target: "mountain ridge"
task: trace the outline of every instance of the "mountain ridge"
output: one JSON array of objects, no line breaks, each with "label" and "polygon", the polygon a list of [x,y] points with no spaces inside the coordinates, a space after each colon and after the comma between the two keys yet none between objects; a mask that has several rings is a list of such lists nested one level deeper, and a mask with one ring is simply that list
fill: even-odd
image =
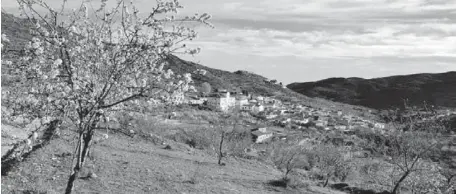
[{"label": "mountain ridge", "polygon": [[287,85],[287,88],[310,97],[317,97],[338,102],[378,109],[387,109],[393,107],[402,107],[406,98],[411,105],[419,105],[425,103],[445,107],[456,107],[456,70],[442,73],[423,73],[404,75],[398,75],[386,77],[367,79],[356,77],[345,78],[339,77],[325,79],[321,81],[293,83]]}]

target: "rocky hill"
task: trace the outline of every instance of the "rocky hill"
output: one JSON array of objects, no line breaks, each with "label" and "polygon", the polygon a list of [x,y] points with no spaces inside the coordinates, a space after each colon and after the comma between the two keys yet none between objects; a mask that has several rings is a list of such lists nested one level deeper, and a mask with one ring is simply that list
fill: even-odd
[{"label": "rocky hill", "polygon": [[355,105],[359,105],[377,109],[386,109],[393,106],[398,107],[403,106],[404,99],[408,99],[410,105],[422,105],[424,101],[428,104],[445,107],[456,107],[456,72],[451,72],[432,74],[428,73],[424,74],[419,74],[395,76],[371,79],[353,78],[331,78],[315,82],[293,83],[286,86],[295,91],[310,97],[318,97],[334,101]]}]

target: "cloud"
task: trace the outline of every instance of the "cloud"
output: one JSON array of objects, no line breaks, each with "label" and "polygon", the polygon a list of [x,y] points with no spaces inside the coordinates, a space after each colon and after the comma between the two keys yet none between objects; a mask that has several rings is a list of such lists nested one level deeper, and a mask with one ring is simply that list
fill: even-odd
[{"label": "cloud", "polygon": [[[269,13],[280,14],[286,13],[307,14],[311,13],[316,14],[324,13],[325,15],[328,13],[352,13],[353,17],[357,12],[360,13],[384,13],[398,12],[413,13],[427,11],[435,11],[454,10],[456,7],[456,1],[452,0],[440,1],[416,0],[410,0],[406,1],[400,0],[354,0],[350,1],[342,0],[324,0],[312,1],[290,0],[281,1],[279,4],[274,0],[266,0],[259,4],[256,4],[255,9],[251,9],[248,11],[252,11],[260,9],[263,11],[269,11]],[[254,4],[259,1],[250,1]]]},{"label": "cloud", "polygon": [[[227,52],[240,54],[245,53],[253,53],[261,56],[268,57],[285,56],[289,55],[304,58],[329,58],[352,57],[364,58],[371,57],[389,57],[393,56],[408,57],[434,56],[437,57],[456,57],[456,25],[449,23],[425,23],[423,24],[409,24],[387,25],[367,28],[362,31],[353,32],[348,29],[341,32],[333,32],[329,30],[312,30],[299,32],[295,32],[283,30],[265,29],[238,29],[220,30],[212,37],[200,42],[201,46],[213,49],[223,50]],[[215,47],[209,45],[218,45]]]},{"label": "cloud", "polygon": [[[184,15],[207,12],[213,15],[213,21],[217,29],[198,28],[200,37],[186,45],[202,47],[202,53],[193,59],[209,66],[230,70],[245,68],[286,82],[312,80],[335,76],[348,76],[369,77],[411,73],[456,70],[456,0],[298,0],[181,0],[185,8],[180,14]],[[140,8],[141,12],[147,12],[153,5],[155,1],[143,0],[133,0]],[[15,0],[2,0],[2,6],[13,10]],[[62,1],[48,0],[52,5]],[[303,72],[313,72],[303,76]]]}]

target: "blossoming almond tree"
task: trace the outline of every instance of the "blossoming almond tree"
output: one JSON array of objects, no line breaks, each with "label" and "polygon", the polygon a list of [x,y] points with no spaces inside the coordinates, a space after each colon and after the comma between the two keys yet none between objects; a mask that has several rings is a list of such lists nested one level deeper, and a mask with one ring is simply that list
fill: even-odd
[{"label": "blossoming almond tree", "polygon": [[[18,0],[22,13],[35,26],[31,31],[34,38],[29,42],[22,57],[10,65],[17,70],[15,76],[22,78],[8,94],[8,98],[13,101],[15,111],[31,117],[39,117],[48,116],[61,120],[67,119],[76,125],[78,135],[73,165],[65,193],[71,193],[79,172],[83,166],[96,129],[99,123],[109,119],[109,114],[116,109],[138,105],[140,101],[149,101],[154,103],[158,100],[165,104],[173,103],[173,99],[192,89],[190,74],[176,75],[170,70],[165,70],[167,58],[170,54],[178,52],[197,54],[200,49],[187,49],[183,42],[198,37],[193,28],[186,27],[186,23],[194,22],[213,27],[208,21],[211,15],[206,14],[183,17],[177,17],[178,10],[183,8],[177,0],[158,0],[150,13],[140,14],[138,9],[132,3],[121,0],[114,2],[102,0],[98,9],[90,9],[84,2],[79,8],[68,11],[65,6],[66,1],[62,2],[62,7],[57,11],[41,0]],[[49,14],[43,14],[37,10],[44,8]]]}]

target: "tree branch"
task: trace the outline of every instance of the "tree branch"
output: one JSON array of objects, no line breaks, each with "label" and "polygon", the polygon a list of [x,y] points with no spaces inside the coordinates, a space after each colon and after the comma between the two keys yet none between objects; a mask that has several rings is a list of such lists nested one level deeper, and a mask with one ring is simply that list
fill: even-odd
[{"label": "tree branch", "polygon": [[146,97],[141,93],[139,94],[135,94],[133,95],[118,101],[107,105],[103,105],[98,108],[102,108],[101,109],[109,108],[127,101],[132,100],[136,98],[142,97]]}]

